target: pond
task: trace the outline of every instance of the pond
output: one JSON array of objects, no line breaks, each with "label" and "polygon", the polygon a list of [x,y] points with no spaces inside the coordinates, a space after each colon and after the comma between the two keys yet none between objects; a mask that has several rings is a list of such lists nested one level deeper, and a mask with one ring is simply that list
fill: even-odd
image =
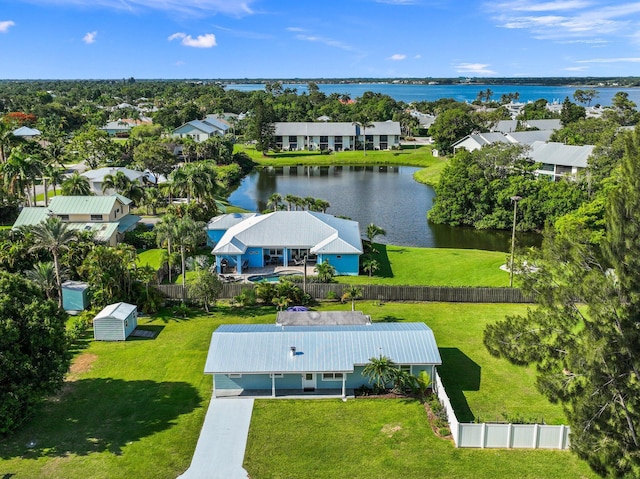
[{"label": "pond", "polygon": [[[468,248],[498,251],[510,251],[511,231],[481,231],[473,229],[431,224],[427,219],[427,213],[433,203],[435,192],[433,188],[414,181],[413,174],[420,168],[404,166],[294,166],[261,168],[255,170],[243,179],[239,187],[229,197],[230,203],[250,211],[262,212],[266,210],[269,197],[276,192],[284,196],[290,194],[297,196],[318,198],[328,201],[331,205],[326,213],[350,218],[359,222],[363,233],[369,223],[373,223],[385,229],[387,234],[376,238],[376,242],[394,245],[447,248]],[[538,235],[518,233],[518,243],[529,245],[539,243]]]}]

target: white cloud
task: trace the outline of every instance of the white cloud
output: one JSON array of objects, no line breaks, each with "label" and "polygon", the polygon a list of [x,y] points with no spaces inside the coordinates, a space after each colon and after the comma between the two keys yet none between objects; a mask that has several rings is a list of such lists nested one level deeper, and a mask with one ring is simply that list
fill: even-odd
[{"label": "white cloud", "polygon": [[496,72],[487,68],[489,66],[488,64],[474,63],[462,63],[453,66],[457,73],[467,73],[479,75],[492,75],[496,74]]},{"label": "white cloud", "polygon": [[421,55],[422,54],[416,54],[414,57],[414,59],[418,59],[422,58]]},{"label": "white cloud", "polygon": [[198,48],[210,48],[217,45],[215,35],[211,34],[198,35],[195,39],[190,35],[180,32],[178,32],[168,37],[168,41],[172,41],[177,39],[181,40],[181,45]]},{"label": "white cloud", "polygon": [[337,40],[316,35],[308,34],[297,34],[296,38],[303,41],[314,42],[321,43],[325,45],[341,49],[348,51],[354,51],[355,49],[349,45]]},{"label": "white cloud", "polygon": [[535,38],[542,39],[559,40],[581,38],[596,38],[601,42],[606,41],[602,36],[628,36],[637,22],[637,15],[640,11],[640,2],[629,2],[611,6],[604,6],[593,1],[574,0],[541,1],[533,0],[521,0],[514,2],[505,2],[491,5],[486,7],[493,11],[499,12],[495,18],[501,27],[509,29],[529,29]]},{"label": "white cloud", "polygon": [[600,58],[584,60],[578,60],[577,63],[640,63],[640,57],[619,57],[617,58]]},{"label": "white cloud", "polygon": [[160,10],[192,15],[221,13],[233,16],[242,16],[255,13],[251,8],[251,4],[257,0],[30,0],[34,3],[49,5],[75,5],[85,7],[104,7],[119,10],[137,11],[143,9]]},{"label": "white cloud", "polygon": [[575,66],[573,67],[567,67],[563,70],[567,71],[576,72],[581,72],[586,70],[589,68],[586,66]]},{"label": "white cloud", "polygon": [[93,32],[87,32],[83,38],[83,42],[84,42],[87,44],[91,44],[95,42],[96,41],[97,31],[93,31]]},{"label": "white cloud", "polygon": [[292,32],[304,32],[305,30],[305,29],[298,27],[287,27],[286,30]]},{"label": "white cloud", "polygon": [[9,28],[14,26],[15,24],[16,23],[10,20],[9,20],[7,21],[0,21],[0,33],[7,33],[9,30]]},{"label": "white cloud", "polygon": [[550,1],[538,3],[523,0],[513,2],[509,2],[494,4],[490,5],[497,10],[510,9],[508,10],[519,11],[538,12],[547,11],[572,10],[589,7],[592,3],[592,2],[580,0],[566,0]]},{"label": "white cloud", "polygon": [[406,55],[404,54],[393,54],[387,59],[394,61],[401,61],[406,59]]}]

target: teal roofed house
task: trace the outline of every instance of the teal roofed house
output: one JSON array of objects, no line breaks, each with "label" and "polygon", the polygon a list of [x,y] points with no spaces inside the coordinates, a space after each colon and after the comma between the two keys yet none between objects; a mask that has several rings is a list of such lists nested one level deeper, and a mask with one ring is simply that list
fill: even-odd
[{"label": "teal roofed house", "polygon": [[[285,266],[300,265],[305,257],[310,262],[316,261],[320,263],[327,261],[335,268],[338,275],[359,275],[359,257],[364,252],[358,222],[339,218],[328,214],[306,211],[277,211],[268,214],[250,216],[237,222],[229,221],[229,226],[217,242],[212,252],[216,257],[216,265],[218,273],[222,273],[223,265],[239,274],[245,273],[249,268],[262,268],[266,266]],[[219,221],[222,225],[228,218],[221,217]]]},{"label": "teal roofed house", "polygon": [[131,200],[121,195],[116,194],[111,196],[56,196],[51,199],[48,207],[24,207],[13,226],[14,229],[36,225],[52,216],[56,216],[68,223],[70,228],[94,232],[94,240],[114,246],[119,242],[125,232],[133,230],[141,218],[130,213]]},{"label": "teal roofed house", "polygon": [[343,324],[339,321],[324,325],[320,317],[318,325],[306,326],[285,326],[277,324],[223,325],[213,332],[204,372],[213,376],[213,397],[236,395],[261,395],[268,394],[272,396],[296,394],[308,391],[331,393],[345,397],[352,394],[352,390],[370,383],[361,373],[372,357],[386,356],[401,368],[416,376],[422,371],[426,371],[433,379],[435,368],[442,363],[433,331],[423,323],[397,323]]}]

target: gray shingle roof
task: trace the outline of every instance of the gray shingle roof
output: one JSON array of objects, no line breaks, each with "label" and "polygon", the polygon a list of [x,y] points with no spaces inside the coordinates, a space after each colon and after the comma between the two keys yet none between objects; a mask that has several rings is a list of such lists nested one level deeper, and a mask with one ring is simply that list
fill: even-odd
[{"label": "gray shingle roof", "polygon": [[[382,354],[399,364],[441,364],[441,359],[432,330],[423,323],[376,323],[369,325],[325,326],[234,325],[222,325],[213,333],[205,366],[204,373],[265,373],[354,371],[354,365],[366,365],[371,358]],[[297,353],[294,357],[290,353],[290,347],[295,347]]]}]

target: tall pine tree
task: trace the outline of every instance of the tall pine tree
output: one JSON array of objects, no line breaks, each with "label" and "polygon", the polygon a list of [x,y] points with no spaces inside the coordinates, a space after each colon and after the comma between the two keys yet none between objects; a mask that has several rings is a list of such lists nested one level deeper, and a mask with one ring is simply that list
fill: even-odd
[{"label": "tall pine tree", "polygon": [[571,429],[571,448],[600,475],[614,477],[640,477],[640,192],[640,129],[628,137],[623,165],[614,174],[614,185],[608,197],[606,221],[606,235],[600,248],[590,240],[590,232],[579,223],[565,223],[562,229],[546,231],[542,250],[536,258],[529,258],[539,267],[538,271],[523,274],[523,289],[536,297],[538,307],[530,310],[526,316],[510,317],[486,328],[484,335],[485,345],[491,353],[519,364],[536,364],[538,372],[537,388],[552,401],[563,404]]}]

